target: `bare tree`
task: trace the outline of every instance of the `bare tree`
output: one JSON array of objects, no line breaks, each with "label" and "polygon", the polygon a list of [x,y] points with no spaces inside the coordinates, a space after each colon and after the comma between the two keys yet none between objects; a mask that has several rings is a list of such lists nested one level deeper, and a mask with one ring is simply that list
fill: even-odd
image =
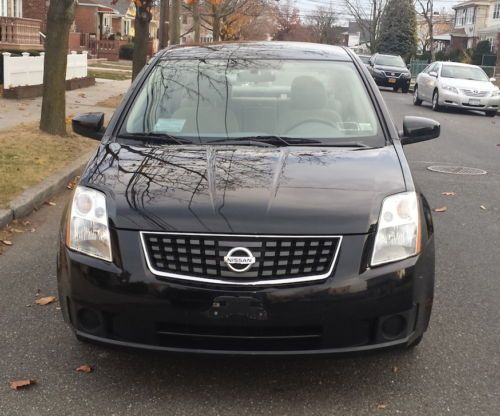
[{"label": "bare tree", "polygon": [[425,20],[428,28],[428,44],[431,56],[431,61],[435,61],[434,33],[434,13],[433,6],[434,0],[416,0],[416,5],[420,5],[420,12],[422,16]]},{"label": "bare tree", "polygon": [[378,41],[378,35],[381,19],[385,9],[387,1],[385,0],[345,0],[345,5],[348,11],[363,32],[367,35],[368,39],[367,44],[373,54],[377,51]]},{"label": "bare tree", "polygon": [[74,18],[75,3],[74,0],[52,0],[50,3],[47,16],[47,35],[46,40],[44,65],[43,94],[40,124],[40,129],[50,134],[59,135],[66,135],[65,110],[66,75],[69,31]]},{"label": "bare tree", "polygon": [[337,24],[337,15],[333,8],[332,3],[327,7],[323,6],[317,7],[313,14],[308,17],[306,21],[315,34],[317,39],[315,40],[319,43],[328,44],[338,44],[341,40],[341,31],[339,31]]}]

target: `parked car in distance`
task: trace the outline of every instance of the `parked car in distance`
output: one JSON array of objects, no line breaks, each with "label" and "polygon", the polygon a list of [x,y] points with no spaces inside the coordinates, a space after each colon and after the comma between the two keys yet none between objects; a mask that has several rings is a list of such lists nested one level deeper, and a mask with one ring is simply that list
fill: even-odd
[{"label": "parked car in distance", "polygon": [[497,80],[488,77],[480,66],[449,62],[435,62],[427,67],[424,71],[417,76],[413,99],[414,105],[421,105],[424,100],[430,102],[434,111],[438,111],[444,107],[449,107],[484,111],[487,116],[494,117],[500,109],[500,89],[492,83]]},{"label": "parked car in distance", "polygon": [[369,70],[373,78],[378,86],[387,87],[391,87],[396,93],[400,88],[403,93],[408,93],[411,81],[411,73],[407,67],[403,59],[399,56],[383,54],[379,54],[377,53],[370,58],[369,63]]},{"label": "parked car in distance", "polygon": [[335,46],[279,42],[251,42],[172,47],[158,53],[140,75],[104,130],[102,113],[83,114],[72,119],[75,133],[101,140],[99,148],[87,166],[65,212],[61,230],[57,272],[61,311],[79,339],[154,350],[231,354],[308,354],[362,351],[396,346],[411,347],[420,342],[430,320],[434,286],[434,235],[430,206],[414,181],[402,146],[439,137],[440,125],[433,120],[406,116],[399,134],[376,85],[350,50]]}]

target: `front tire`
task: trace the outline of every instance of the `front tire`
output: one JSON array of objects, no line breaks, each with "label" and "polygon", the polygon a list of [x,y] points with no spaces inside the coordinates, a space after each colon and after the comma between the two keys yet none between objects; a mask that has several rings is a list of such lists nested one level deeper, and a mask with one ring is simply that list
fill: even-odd
[{"label": "front tire", "polygon": [[409,85],[406,86],[405,85],[402,89],[402,93],[404,94],[407,94],[409,91]]},{"label": "front tire", "polygon": [[418,87],[419,86],[415,85],[413,97],[413,103],[415,106],[419,106],[421,105],[423,101],[419,98],[418,93]]},{"label": "front tire", "polygon": [[395,86],[394,85],[393,90],[396,94],[399,90],[399,88]]},{"label": "front tire", "polygon": [[436,90],[433,95],[432,102],[432,109],[437,112],[441,110],[441,106],[439,104],[439,94],[438,90]]},{"label": "front tire", "polygon": [[484,113],[486,114],[485,115],[488,117],[495,117],[497,115],[497,111],[488,111]]}]

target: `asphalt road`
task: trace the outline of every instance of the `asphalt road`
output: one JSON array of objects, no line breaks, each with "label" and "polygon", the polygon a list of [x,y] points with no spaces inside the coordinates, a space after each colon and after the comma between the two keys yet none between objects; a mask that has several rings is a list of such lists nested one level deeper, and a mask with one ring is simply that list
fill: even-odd
[{"label": "asphalt road", "polygon": [[[418,108],[411,106],[411,96],[383,92],[397,124],[401,124],[403,116],[412,114],[437,118],[442,124],[443,135],[439,140],[408,146],[407,151],[416,178],[434,208],[447,206],[447,212],[434,214],[437,238],[437,282],[435,306],[430,328],[422,344],[412,352],[392,351],[361,356],[336,358],[235,358],[174,355],[117,350],[78,343],[63,322],[56,304],[41,306],[33,304],[38,290],[44,295],[56,295],[55,258],[58,223],[67,193],[56,199],[57,206],[45,206],[29,218],[37,231],[16,235],[11,246],[0,258],[0,415],[225,415],[229,414],[250,415],[481,415],[493,416],[500,414],[500,282],[498,269],[500,254],[500,146],[500,118],[492,119],[481,115],[450,112],[434,114],[428,106]],[[457,165],[485,169],[489,174],[482,176],[456,176],[427,171],[429,165]],[[9,390],[8,381],[26,378],[36,379],[37,384],[23,391]],[[74,368],[86,363],[93,365],[96,369],[90,374],[77,373]],[[457,192],[455,197],[444,197],[441,192]]]}]

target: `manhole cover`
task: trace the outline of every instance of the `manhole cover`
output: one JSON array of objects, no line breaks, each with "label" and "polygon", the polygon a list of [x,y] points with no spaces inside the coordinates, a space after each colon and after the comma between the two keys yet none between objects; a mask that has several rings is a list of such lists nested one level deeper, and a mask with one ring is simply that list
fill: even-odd
[{"label": "manhole cover", "polygon": [[429,166],[427,169],[431,171],[436,172],[448,174],[461,175],[483,175],[487,174],[487,171],[480,169],[467,167],[455,166]]}]

